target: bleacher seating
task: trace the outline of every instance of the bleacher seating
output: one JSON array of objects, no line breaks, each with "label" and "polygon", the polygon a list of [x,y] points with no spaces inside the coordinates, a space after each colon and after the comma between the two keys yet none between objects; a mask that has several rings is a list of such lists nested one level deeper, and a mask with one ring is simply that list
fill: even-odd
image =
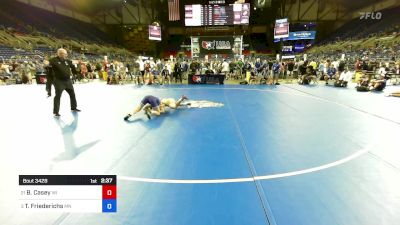
[{"label": "bleacher seating", "polygon": [[0,45],[0,59],[7,60],[9,60],[13,58],[17,58],[22,59],[26,57],[33,58],[34,56],[38,56],[43,57],[43,54],[40,52],[32,52],[21,49],[16,49],[9,47]]},{"label": "bleacher seating", "polygon": [[346,40],[350,39],[355,40],[365,38],[378,33],[389,32],[397,27],[397,31],[400,23],[400,7],[394,7],[396,8],[391,8],[380,11],[381,15],[382,15],[381,19],[364,19],[356,18],[350,21],[331,34],[330,34],[328,38],[319,43],[321,45],[340,40]]},{"label": "bleacher seating", "polygon": [[[96,27],[90,24],[64,16],[60,15],[15,1],[4,0],[0,6],[0,24],[6,27],[14,27],[18,32],[30,33],[35,31],[46,33],[59,38],[63,38],[67,37],[85,41],[100,43],[115,44],[115,42],[108,37],[108,35],[101,31]],[[10,8],[18,9],[17,13],[9,10]]]},{"label": "bleacher seating", "polygon": [[[42,58],[46,56],[54,55],[56,49],[65,46],[69,49],[80,54],[83,52],[93,55],[110,55],[115,54],[125,56],[132,54],[111,40],[108,36],[93,25],[27,5],[19,2],[8,0],[4,0],[0,6],[0,60],[7,60],[13,58],[21,59],[26,57],[31,58],[36,56]],[[9,10],[11,8],[18,8],[18,12],[13,12]]]},{"label": "bleacher seating", "polygon": [[318,43],[306,51],[318,57],[329,58],[345,53],[347,58],[353,58],[351,59],[367,57],[386,61],[391,60],[400,53],[400,17],[398,16],[400,13],[400,7],[392,8],[381,11],[383,17],[379,20],[375,19],[363,19],[357,18],[349,22],[330,35],[330,37]]}]

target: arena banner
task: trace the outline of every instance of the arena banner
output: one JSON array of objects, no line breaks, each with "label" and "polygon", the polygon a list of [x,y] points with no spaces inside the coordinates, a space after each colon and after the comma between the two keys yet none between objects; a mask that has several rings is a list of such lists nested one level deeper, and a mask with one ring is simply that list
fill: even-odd
[{"label": "arena banner", "polygon": [[292,40],[309,39],[315,39],[316,33],[316,31],[299,31],[295,32],[291,32],[290,31],[288,40]]},{"label": "arena banner", "polygon": [[[295,32],[291,32],[289,33],[289,37],[285,38],[283,38],[283,41],[301,40],[311,40],[315,39],[316,35],[316,31],[299,31]],[[274,42],[278,42],[281,40],[279,39],[274,39]]]},{"label": "arena banner", "polygon": [[234,37],[232,36],[223,36],[219,37],[199,37],[200,56],[201,55],[202,56],[210,54],[233,54],[234,42]]}]

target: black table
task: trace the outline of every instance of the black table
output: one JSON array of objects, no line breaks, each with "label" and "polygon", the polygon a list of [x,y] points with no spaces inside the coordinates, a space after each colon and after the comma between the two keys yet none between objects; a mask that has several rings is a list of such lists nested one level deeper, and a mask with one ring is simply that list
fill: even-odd
[{"label": "black table", "polygon": [[225,76],[225,74],[203,74],[197,75],[193,74],[189,74],[188,79],[188,84],[220,84],[220,85],[224,84]]}]

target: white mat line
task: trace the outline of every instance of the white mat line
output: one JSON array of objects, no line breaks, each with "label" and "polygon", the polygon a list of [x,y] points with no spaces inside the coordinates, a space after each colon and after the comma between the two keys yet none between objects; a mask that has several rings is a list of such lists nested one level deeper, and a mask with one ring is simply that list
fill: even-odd
[{"label": "white mat line", "polygon": [[368,148],[358,151],[347,157],[336,161],[331,163],[312,168],[284,173],[253,177],[243,178],[219,179],[197,180],[170,179],[143,178],[138,177],[122,176],[118,175],[117,178],[120,180],[141,182],[148,183],[155,183],[178,184],[204,184],[227,183],[233,183],[248,182],[252,182],[260,180],[266,180],[294,176],[311,173],[323,170],[341,165],[357,158],[369,152],[369,148]]}]

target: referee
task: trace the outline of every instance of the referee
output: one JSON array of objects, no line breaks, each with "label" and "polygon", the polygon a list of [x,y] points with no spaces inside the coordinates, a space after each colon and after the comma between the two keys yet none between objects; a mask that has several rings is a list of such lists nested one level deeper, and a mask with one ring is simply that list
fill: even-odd
[{"label": "referee", "polygon": [[57,50],[57,56],[49,60],[49,64],[50,70],[54,79],[53,84],[55,87],[55,93],[53,109],[53,113],[55,117],[59,117],[60,100],[62,93],[64,90],[69,94],[70,98],[71,111],[78,112],[82,110],[77,109],[77,103],[73,86],[70,78],[71,70],[74,75],[78,75],[74,65],[72,64],[71,60],[66,59],[68,55],[66,50],[62,48]]}]

